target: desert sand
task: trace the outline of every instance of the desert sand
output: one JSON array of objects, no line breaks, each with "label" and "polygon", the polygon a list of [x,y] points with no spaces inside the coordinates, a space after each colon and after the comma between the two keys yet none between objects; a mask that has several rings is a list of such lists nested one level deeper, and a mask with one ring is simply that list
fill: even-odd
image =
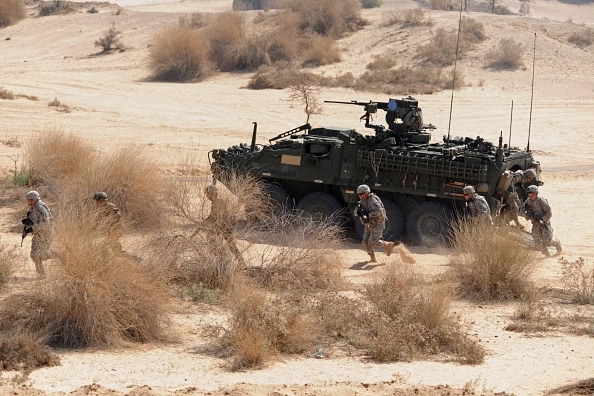
[{"label": "desert sand", "polygon": [[[147,56],[153,35],[176,22],[180,16],[196,12],[220,12],[230,10],[231,0],[123,0],[115,4],[97,3],[99,14],[89,14],[83,6],[77,13],[39,18],[32,15],[15,25],[0,29],[0,85],[16,94],[38,96],[38,102],[22,98],[0,101],[0,172],[6,176],[23,157],[22,148],[30,138],[54,130],[79,134],[103,152],[124,145],[135,145],[157,160],[164,172],[175,174],[176,164],[190,160],[207,167],[207,151],[251,140],[252,121],[258,122],[258,142],[265,143],[269,138],[305,122],[302,109],[288,107],[286,91],[244,89],[251,75],[220,73],[198,84],[158,83],[148,81]],[[505,331],[517,306],[513,303],[474,303],[455,301],[454,310],[461,316],[468,333],[479,339],[489,352],[484,364],[470,367],[440,360],[376,364],[356,356],[333,355],[330,349],[325,359],[315,359],[308,355],[285,357],[257,371],[228,372],[224,359],[206,352],[207,341],[199,334],[200,325],[221,320],[221,313],[207,306],[180,304],[173,316],[175,341],[166,345],[141,345],[119,350],[59,350],[61,365],[33,371],[20,387],[11,382],[16,373],[1,372],[0,393],[19,395],[109,394],[114,395],[222,394],[243,395],[321,395],[464,394],[464,388],[480,394],[503,392],[519,395],[542,395],[555,388],[594,377],[594,338],[574,335],[562,330],[533,335]],[[530,131],[530,148],[542,165],[544,185],[540,193],[552,204],[554,232],[563,244],[565,259],[594,258],[593,201],[589,198],[594,192],[594,46],[580,49],[567,43],[569,33],[594,26],[594,4],[540,0],[531,2],[529,16],[503,16],[474,12],[463,14],[483,22],[489,41],[460,62],[460,70],[469,86],[454,92],[451,113],[451,134],[497,140],[501,131],[507,142],[510,128],[510,105],[514,103],[511,144],[526,148]],[[405,63],[413,57],[415,46],[426,41],[437,27],[457,28],[457,12],[427,11],[436,24],[423,35],[403,40],[380,23],[387,13],[419,6],[415,1],[386,0],[382,8],[363,11],[371,25],[339,41],[343,62],[315,70],[324,74],[362,73],[373,55],[390,50]],[[525,68],[515,71],[495,71],[481,67],[486,50],[508,36],[525,45]],[[435,124],[434,141],[449,131],[451,91],[417,96],[425,121]],[[352,126],[364,133],[359,107],[325,107],[325,112],[311,120],[314,125]],[[411,247],[419,272],[434,275],[446,270],[450,251]],[[365,271],[354,265],[367,259],[357,241],[351,241],[343,251],[345,277],[354,282],[364,282],[382,266]],[[533,282],[542,287],[562,288],[558,256],[540,260]],[[93,44],[115,22],[127,51],[100,56]],[[387,100],[386,94],[335,88],[322,90],[321,100]],[[0,206],[1,242],[18,246],[20,238],[9,221],[12,209]],[[594,307],[563,304],[547,299],[548,308],[566,315],[579,314],[594,320]],[[72,109],[64,114],[46,105],[55,98]],[[35,278],[33,263],[28,260],[21,271],[24,278]],[[517,14],[521,3],[509,0],[503,3]],[[29,252],[27,241],[22,250],[24,258]]]}]

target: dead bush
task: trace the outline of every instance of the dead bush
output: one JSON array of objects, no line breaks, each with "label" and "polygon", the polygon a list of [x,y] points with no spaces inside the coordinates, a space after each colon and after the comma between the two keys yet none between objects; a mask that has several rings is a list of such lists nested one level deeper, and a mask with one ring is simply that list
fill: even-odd
[{"label": "dead bush", "polygon": [[145,342],[163,339],[168,324],[167,295],[164,289],[151,273],[114,247],[110,232],[97,225],[99,214],[82,202],[79,206],[71,206],[54,217],[55,232],[52,247],[52,266],[48,267],[47,277],[44,281],[30,285],[19,291],[8,296],[0,302],[0,330],[19,333],[28,332],[44,338],[51,345],[69,347],[110,347],[120,345],[125,342]]},{"label": "dead bush", "polygon": [[39,13],[39,16],[59,15],[71,13],[76,11],[75,7],[73,6],[71,2],[63,0],[56,0],[52,1],[41,1],[41,5]]},{"label": "dead bush", "polygon": [[594,32],[591,28],[587,28],[577,32],[573,32],[568,38],[568,42],[569,42],[581,48],[585,48],[593,44],[594,38]]},{"label": "dead bush", "polygon": [[233,51],[240,46],[246,36],[245,27],[245,16],[239,13],[229,12],[225,12],[215,17],[206,29],[205,34],[211,49],[210,58],[214,64],[216,64],[221,71],[230,71],[235,69],[237,54]]},{"label": "dead bush", "polygon": [[498,44],[497,47],[488,52],[486,56],[486,62],[489,67],[497,69],[514,70],[524,66],[522,59],[523,49],[522,45],[518,43],[512,38],[505,39],[501,39]]},{"label": "dead bush", "polygon": [[0,87],[0,99],[8,100],[12,100],[16,97],[15,96],[12,91],[9,90],[3,87]]},{"label": "dead bush", "polygon": [[62,103],[56,98],[54,100],[48,103],[48,107],[53,107],[59,112],[66,113],[70,113],[72,110],[69,106]]},{"label": "dead bush", "polygon": [[288,3],[288,7],[299,15],[299,28],[304,31],[311,31],[324,36],[332,36],[336,37],[348,32],[356,31],[366,25],[366,21],[361,18],[361,4],[359,0],[327,0],[323,1],[313,0],[299,0]]},{"label": "dead bush", "polygon": [[205,37],[203,32],[187,27],[175,27],[159,34],[155,37],[154,42],[150,49],[149,60],[149,68],[151,71],[151,79],[159,81],[177,81],[184,82],[202,80],[212,74],[213,70],[213,66],[210,60],[210,52],[209,42]]},{"label": "dead bush", "polygon": [[43,343],[43,339],[27,333],[21,334],[0,334],[0,370],[13,371],[20,371],[28,373],[38,368],[50,366],[54,366],[59,364],[59,357],[51,351],[49,347]]},{"label": "dead bush", "polygon": [[[453,65],[456,58],[457,37],[456,33],[448,32],[443,28],[439,28],[432,37],[429,43],[417,47],[417,56],[423,59],[427,63],[433,64],[441,67]],[[458,48],[458,54],[459,56],[464,53],[464,46],[461,39]]]},{"label": "dead bush", "polygon": [[408,9],[388,14],[386,21],[383,23],[387,26],[391,26],[396,24],[400,25],[411,26],[431,26],[433,22],[430,17],[428,17],[425,11],[421,8],[416,8],[412,9]]},{"label": "dead bush", "polygon": [[[452,77],[450,73],[446,72],[441,67],[428,66],[415,68],[407,67],[403,67],[396,69],[385,69],[371,70],[364,73],[350,85],[344,85],[355,89],[364,91],[368,90],[376,92],[383,92],[389,94],[398,94],[398,92],[406,91],[411,94],[430,94],[438,91],[442,89],[451,89],[452,85]],[[456,78],[456,88],[460,87],[464,85],[464,79],[459,72]]]},{"label": "dead bush", "polygon": [[123,50],[124,47],[120,40],[122,32],[116,29],[115,24],[111,24],[113,25],[94,43],[96,47],[102,47],[102,54],[113,50]]},{"label": "dead bush", "polygon": [[578,259],[572,262],[564,258],[560,258],[559,261],[562,271],[562,280],[566,290],[567,290],[573,295],[572,302],[580,304],[594,304],[594,265],[588,265],[586,261],[583,257],[579,257]]},{"label": "dead bush", "polygon": [[485,40],[486,36],[484,26],[482,22],[480,22],[473,18],[463,17],[461,21],[461,34],[465,41],[472,43],[477,43]]},{"label": "dead bush", "polygon": [[250,89],[284,89],[294,85],[296,81],[300,81],[305,73],[309,79],[310,76],[314,81],[318,81],[312,73],[302,72],[295,68],[290,66],[287,62],[279,62],[270,66],[261,66],[253,75],[248,83],[247,87]]},{"label": "dead bush", "polygon": [[26,17],[26,10],[24,4],[22,0],[0,0],[0,27],[8,26],[15,24]]},{"label": "dead bush", "polygon": [[366,68],[370,70],[381,70],[390,69],[396,65],[394,57],[390,56],[383,55],[383,56],[378,55],[374,55],[372,62],[368,63]]},{"label": "dead bush", "polygon": [[8,282],[14,273],[15,269],[20,260],[20,255],[16,247],[9,248],[1,244],[0,245],[0,288]]},{"label": "dead bush", "polygon": [[429,0],[429,3],[430,9],[435,10],[450,10],[450,11],[455,9],[459,10],[460,7],[456,5],[455,4],[452,0]]},{"label": "dead bush", "polygon": [[459,293],[463,296],[474,299],[487,300],[516,300],[532,293],[533,286],[529,280],[535,269],[535,251],[529,248],[523,240],[519,239],[517,235],[503,227],[495,228],[483,222],[463,220],[456,225],[453,233],[452,244],[456,253],[450,260],[455,276],[459,283]]},{"label": "dead bush", "polygon": [[302,55],[303,60],[301,65],[304,67],[315,67],[339,62],[341,59],[340,53],[332,38],[315,36],[311,41],[311,45]]}]

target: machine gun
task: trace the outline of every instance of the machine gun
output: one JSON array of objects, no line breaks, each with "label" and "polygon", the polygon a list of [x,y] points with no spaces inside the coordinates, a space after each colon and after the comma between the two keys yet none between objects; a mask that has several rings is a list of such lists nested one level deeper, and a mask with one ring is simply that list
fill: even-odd
[{"label": "machine gun", "polygon": [[27,217],[21,220],[21,222],[23,225],[21,244],[20,246],[22,247],[23,242],[27,235],[28,234],[33,232],[32,225],[33,227],[34,223],[29,217],[29,213],[27,213]]},{"label": "machine gun", "polygon": [[[418,106],[418,101],[414,98],[410,96],[402,99],[391,99],[387,102],[360,102],[353,100],[349,102],[337,101],[324,101],[325,103],[348,104],[364,107],[365,113],[360,119],[365,121],[365,127],[375,129],[373,130],[383,129],[382,125],[374,125],[371,123],[373,114],[377,113],[378,108],[387,112],[385,118],[389,129],[409,131],[420,131],[424,128],[421,109]],[[401,124],[395,121],[400,118]]]}]

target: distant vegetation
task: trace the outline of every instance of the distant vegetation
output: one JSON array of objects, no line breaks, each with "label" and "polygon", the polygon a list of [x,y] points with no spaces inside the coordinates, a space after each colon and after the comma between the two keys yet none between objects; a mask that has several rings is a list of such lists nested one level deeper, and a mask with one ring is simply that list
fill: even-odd
[{"label": "distant vegetation", "polygon": [[110,51],[115,50],[123,51],[124,47],[121,41],[121,34],[122,32],[116,29],[115,24],[112,25],[99,39],[95,41],[95,46],[102,48],[102,53],[106,53]]},{"label": "distant vegetation", "polygon": [[26,16],[26,12],[24,4],[22,0],[0,0],[0,28],[5,26],[12,25],[25,18]]},{"label": "distant vegetation", "polygon": [[567,41],[581,48],[591,46],[594,41],[594,31],[590,28],[585,28],[578,32],[573,32],[569,37]]},{"label": "distant vegetation", "polygon": [[493,48],[486,56],[486,60],[487,66],[496,69],[515,70],[524,66],[522,59],[523,49],[522,45],[518,43],[512,38],[506,38],[500,40],[497,47]]}]

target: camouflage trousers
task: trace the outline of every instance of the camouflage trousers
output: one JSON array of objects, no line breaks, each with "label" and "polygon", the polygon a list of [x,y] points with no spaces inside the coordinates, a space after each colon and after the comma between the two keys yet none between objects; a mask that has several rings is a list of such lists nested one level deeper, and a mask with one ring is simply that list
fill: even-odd
[{"label": "camouflage trousers", "polygon": [[51,258],[51,252],[50,247],[52,239],[52,233],[47,231],[38,230],[34,232],[34,233],[32,238],[30,256],[36,267],[36,271],[41,275],[45,275],[45,271],[42,262]]},{"label": "camouflage trousers", "polygon": [[365,226],[362,241],[363,246],[370,255],[374,253],[374,247],[383,247],[387,244],[381,238],[385,228],[385,221],[380,221],[375,224],[371,225],[368,222]]},{"label": "camouflage trousers", "polygon": [[547,247],[555,245],[556,241],[553,240],[553,230],[551,226],[548,222],[543,225],[539,223],[533,222],[532,227],[532,235],[534,243],[536,248],[540,250],[546,250]]}]

